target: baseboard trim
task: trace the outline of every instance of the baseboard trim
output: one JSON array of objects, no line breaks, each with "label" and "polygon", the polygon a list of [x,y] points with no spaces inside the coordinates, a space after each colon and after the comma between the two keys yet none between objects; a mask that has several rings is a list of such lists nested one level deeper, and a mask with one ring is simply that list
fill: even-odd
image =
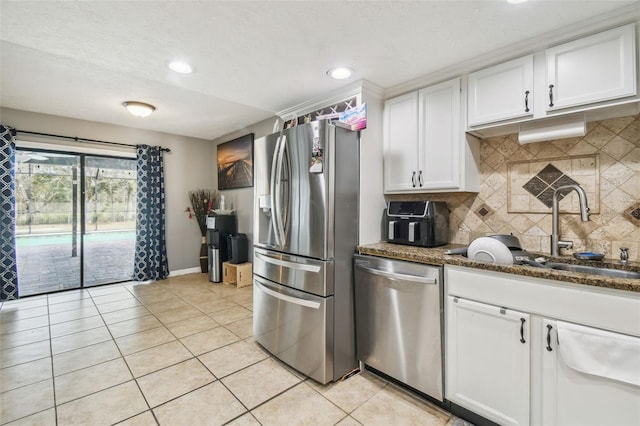
[{"label": "baseboard trim", "polygon": [[193,267],[195,268],[191,268],[176,270],[170,271],[169,276],[171,277],[189,274],[194,273],[202,273],[200,267]]}]

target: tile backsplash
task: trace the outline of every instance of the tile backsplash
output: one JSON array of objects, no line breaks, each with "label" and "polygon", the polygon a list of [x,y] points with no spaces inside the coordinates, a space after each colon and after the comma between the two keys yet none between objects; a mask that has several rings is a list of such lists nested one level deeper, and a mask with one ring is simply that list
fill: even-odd
[{"label": "tile backsplash", "polygon": [[512,234],[518,236],[526,250],[548,254],[550,246],[549,237],[551,230],[551,194],[556,187],[570,183],[577,183],[585,189],[592,214],[589,222],[581,222],[578,212],[578,197],[574,190],[560,200],[560,237],[574,242],[574,250],[563,250],[564,255],[577,251],[590,251],[604,253],[607,258],[619,259],[619,247],[629,247],[629,260],[640,260],[640,115],[636,115],[587,123],[587,134],[583,137],[520,145],[516,134],[488,138],[481,141],[481,187],[479,193],[388,195],[387,200],[412,199],[446,201],[450,211],[450,239],[452,243],[467,244],[477,237],[493,234]]}]

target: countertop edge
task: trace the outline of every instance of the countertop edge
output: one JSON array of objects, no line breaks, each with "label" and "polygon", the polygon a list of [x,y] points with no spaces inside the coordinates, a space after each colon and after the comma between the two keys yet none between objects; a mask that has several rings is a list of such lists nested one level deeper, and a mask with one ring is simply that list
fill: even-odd
[{"label": "countertop edge", "polygon": [[[590,286],[640,293],[640,280],[636,279],[616,278],[541,268],[525,265],[498,265],[470,260],[462,256],[445,254],[445,250],[466,246],[453,244],[432,248],[428,248],[379,242],[357,246],[357,251],[362,254],[440,266],[453,265],[506,273],[522,276],[574,283]],[[575,259],[567,257],[563,263],[577,263]],[[640,270],[640,266],[632,265],[629,270]],[[593,262],[578,262],[582,264],[593,264]]]}]

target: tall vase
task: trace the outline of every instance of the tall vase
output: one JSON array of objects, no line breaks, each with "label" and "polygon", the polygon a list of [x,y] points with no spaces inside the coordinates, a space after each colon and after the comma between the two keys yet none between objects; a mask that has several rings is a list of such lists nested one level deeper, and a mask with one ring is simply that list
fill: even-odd
[{"label": "tall vase", "polygon": [[207,247],[206,236],[202,236],[200,252],[200,262],[201,272],[204,273],[208,272],[208,254]]}]

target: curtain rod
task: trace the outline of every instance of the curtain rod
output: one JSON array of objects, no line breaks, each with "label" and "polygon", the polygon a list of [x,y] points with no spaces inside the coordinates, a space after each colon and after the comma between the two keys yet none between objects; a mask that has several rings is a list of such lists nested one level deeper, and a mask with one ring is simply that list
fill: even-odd
[{"label": "curtain rod", "polygon": [[[34,135],[41,136],[52,137],[72,140],[76,142],[84,142],[104,144],[120,146],[134,148],[137,146],[122,143],[90,139],[74,137],[43,133],[19,130],[15,129],[16,132],[21,133]],[[161,148],[162,151],[167,152],[171,152],[170,148]]]}]

